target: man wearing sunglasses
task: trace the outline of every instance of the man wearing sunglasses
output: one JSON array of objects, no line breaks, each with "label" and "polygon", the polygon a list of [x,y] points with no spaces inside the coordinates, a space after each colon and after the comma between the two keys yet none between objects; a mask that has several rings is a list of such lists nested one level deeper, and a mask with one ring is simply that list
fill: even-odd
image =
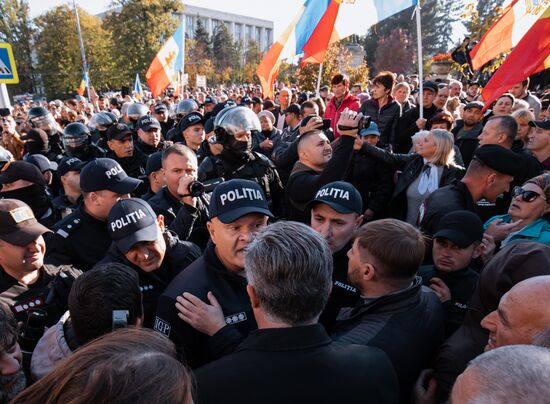
[{"label": "man wearing sunglasses", "polygon": [[507,214],[493,217],[485,224],[486,232],[492,236],[496,242],[500,242],[500,248],[504,247],[512,242],[523,241],[535,241],[550,244],[550,173],[545,173],[529,180],[520,187],[515,187],[512,193],[513,197]]}]

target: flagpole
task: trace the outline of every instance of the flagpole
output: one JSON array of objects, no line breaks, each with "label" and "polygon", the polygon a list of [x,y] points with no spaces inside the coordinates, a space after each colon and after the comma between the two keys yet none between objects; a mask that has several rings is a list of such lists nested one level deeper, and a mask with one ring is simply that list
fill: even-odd
[{"label": "flagpole", "polygon": [[415,9],[416,17],[417,39],[418,63],[419,85],[419,116],[422,120],[424,118],[423,109],[423,72],[422,49],[422,40],[421,25],[420,2],[419,0]]},{"label": "flagpole", "polygon": [[180,55],[181,59],[181,68],[179,76],[180,76],[181,92],[181,96],[183,99],[184,89],[184,81],[183,79],[185,63],[185,41],[186,21],[185,17],[183,13],[180,14],[182,29],[182,47],[181,52],[182,54]]},{"label": "flagpole", "polygon": [[320,92],[321,76],[322,78],[323,63],[320,63],[318,76],[317,81],[316,89],[316,93],[318,96]]},{"label": "flagpole", "polygon": [[93,104],[92,100],[90,96],[90,78],[88,73],[87,64],[81,29],[80,25],[78,12],[76,4],[76,0],[73,0],[73,4],[75,13],[77,28],[78,35],[79,39],[79,44],[84,71],[86,79],[86,87],[88,99]]}]

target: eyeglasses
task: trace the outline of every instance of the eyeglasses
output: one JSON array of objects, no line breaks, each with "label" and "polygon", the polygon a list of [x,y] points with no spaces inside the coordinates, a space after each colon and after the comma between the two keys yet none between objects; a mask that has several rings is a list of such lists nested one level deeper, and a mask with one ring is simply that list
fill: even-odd
[{"label": "eyeglasses", "polygon": [[547,200],[546,198],[534,191],[529,190],[525,190],[519,186],[515,186],[512,194],[515,199],[517,196],[521,196],[521,199],[526,202],[530,203],[534,201],[539,197],[545,201]]}]

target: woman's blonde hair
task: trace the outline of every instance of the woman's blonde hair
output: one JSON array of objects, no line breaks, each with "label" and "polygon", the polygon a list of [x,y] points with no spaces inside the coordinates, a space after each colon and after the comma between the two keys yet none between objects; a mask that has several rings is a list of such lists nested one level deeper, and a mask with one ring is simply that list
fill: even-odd
[{"label": "woman's blonde hair", "polygon": [[431,163],[437,166],[444,166],[448,167],[453,166],[457,166],[455,160],[454,141],[454,137],[449,131],[441,129],[432,129],[430,132],[433,138],[436,148],[434,155],[431,159]]}]

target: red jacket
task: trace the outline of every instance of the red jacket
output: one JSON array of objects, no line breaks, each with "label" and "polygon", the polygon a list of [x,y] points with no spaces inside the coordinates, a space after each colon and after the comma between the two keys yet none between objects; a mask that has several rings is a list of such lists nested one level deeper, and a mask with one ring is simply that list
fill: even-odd
[{"label": "red jacket", "polygon": [[338,122],[341,113],[346,107],[354,111],[359,111],[360,107],[360,102],[358,98],[348,92],[337,109],[335,102],[335,96],[331,99],[326,108],[324,116],[325,119],[331,119],[331,127],[334,132],[335,138],[339,137],[340,135],[336,128],[336,123]]}]

